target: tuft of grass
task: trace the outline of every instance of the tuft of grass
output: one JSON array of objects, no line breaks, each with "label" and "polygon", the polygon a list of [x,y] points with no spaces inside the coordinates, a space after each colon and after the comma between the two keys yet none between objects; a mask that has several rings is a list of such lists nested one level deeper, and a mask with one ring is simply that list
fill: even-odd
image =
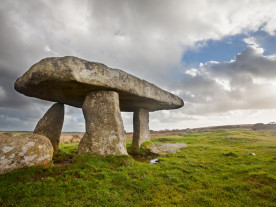
[{"label": "tuft of grass", "polygon": [[[259,132],[241,129],[209,131],[192,133],[182,136],[165,136],[153,138],[151,142],[160,144],[165,143],[185,143],[189,146],[184,148],[178,153],[159,157],[159,164],[151,165],[146,162],[138,162],[130,156],[122,155],[117,155],[102,157],[85,154],[81,155],[76,154],[77,150],[77,143],[67,144],[62,144],[59,152],[55,157],[54,165],[50,168],[32,167],[20,169],[4,175],[0,175],[0,206],[224,206],[276,206],[276,134],[271,132]],[[68,161],[71,160],[70,164],[64,165],[56,164]],[[128,142],[127,146],[129,150],[132,144]],[[139,157],[147,157],[140,153]],[[256,156],[249,155],[254,152]],[[147,146],[150,142],[143,145]]]},{"label": "tuft of grass", "polygon": [[133,149],[130,144],[128,145],[127,143],[127,149],[128,153],[136,158],[136,160],[149,160],[153,158],[151,157],[156,155],[154,154],[152,154],[147,148],[147,147],[151,147],[153,144],[154,143],[150,141],[146,141],[142,143],[139,149]]},{"label": "tuft of grass", "polygon": [[143,142],[141,146],[142,148],[151,147],[153,144],[154,143],[150,141],[147,141]]}]

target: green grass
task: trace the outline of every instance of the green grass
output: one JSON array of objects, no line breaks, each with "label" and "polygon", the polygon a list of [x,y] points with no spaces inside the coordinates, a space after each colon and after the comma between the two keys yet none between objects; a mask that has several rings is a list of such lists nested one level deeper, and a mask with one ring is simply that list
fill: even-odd
[{"label": "green grass", "polygon": [[[54,159],[56,163],[72,158],[72,164],[66,165],[55,165],[50,168],[34,167],[22,169],[0,176],[0,206],[221,206],[225,207],[229,206],[276,206],[276,134],[269,132],[257,132],[240,129],[233,130],[221,130],[210,132],[201,132],[193,133],[183,136],[174,136],[158,137],[150,140],[154,143],[185,143],[189,146],[184,148],[178,153],[158,158],[160,162],[155,165],[136,161],[129,156],[110,156],[104,157],[85,155],[76,155],[77,144],[63,144],[58,154]],[[129,141],[127,149],[131,149]],[[256,156],[248,155],[255,152]]]}]

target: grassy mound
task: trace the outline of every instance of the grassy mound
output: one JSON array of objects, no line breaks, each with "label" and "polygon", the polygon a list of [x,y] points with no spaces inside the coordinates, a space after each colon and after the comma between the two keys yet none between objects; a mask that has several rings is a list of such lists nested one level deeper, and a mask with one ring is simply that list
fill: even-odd
[{"label": "grassy mound", "polygon": [[99,156],[81,155],[76,155],[77,144],[63,144],[59,152],[55,157],[53,167],[46,169],[39,167],[34,167],[22,169],[0,176],[0,206],[224,206],[276,206],[276,134],[269,132],[258,132],[240,129],[232,130],[219,130],[211,132],[201,132],[193,133],[183,136],[174,136],[158,137],[150,140],[154,143],[185,143],[189,146],[178,153],[159,158],[160,162],[155,165],[151,165],[146,162],[139,162],[128,156],[108,156],[104,158]]}]

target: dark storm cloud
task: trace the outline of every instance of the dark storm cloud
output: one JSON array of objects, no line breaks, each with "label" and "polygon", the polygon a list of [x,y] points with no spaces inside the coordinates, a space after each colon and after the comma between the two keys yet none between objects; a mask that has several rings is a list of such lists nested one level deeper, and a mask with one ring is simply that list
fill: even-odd
[{"label": "dark storm cloud", "polygon": [[1,45],[0,54],[0,89],[3,93],[0,93],[0,107],[3,108],[3,107],[10,108],[10,107],[25,108],[30,106],[32,102],[37,102],[42,103],[41,101],[28,99],[28,98],[21,95],[14,90],[14,84],[17,78],[25,72],[31,65],[36,57],[40,52],[43,57],[43,52],[37,46],[30,46],[30,43],[26,43],[22,40],[20,35],[21,33],[18,29],[14,27],[13,22],[8,18],[10,17],[5,15],[1,11],[0,18],[1,31],[0,40]]}]

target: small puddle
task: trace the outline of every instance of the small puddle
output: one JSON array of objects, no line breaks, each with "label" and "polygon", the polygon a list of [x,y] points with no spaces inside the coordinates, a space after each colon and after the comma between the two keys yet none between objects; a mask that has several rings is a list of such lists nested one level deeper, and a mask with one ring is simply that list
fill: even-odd
[{"label": "small puddle", "polygon": [[154,156],[139,156],[131,155],[133,159],[139,162],[141,162],[151,164],[157,164],[159,161],[158,157]]},{"label": "small puddle", "polygon": [[152,164],[156,164],[160,161],[158,160],[160,159],[156,158],[149,161],[151,162],[148,163]]}]

